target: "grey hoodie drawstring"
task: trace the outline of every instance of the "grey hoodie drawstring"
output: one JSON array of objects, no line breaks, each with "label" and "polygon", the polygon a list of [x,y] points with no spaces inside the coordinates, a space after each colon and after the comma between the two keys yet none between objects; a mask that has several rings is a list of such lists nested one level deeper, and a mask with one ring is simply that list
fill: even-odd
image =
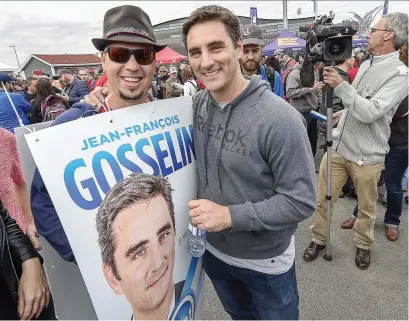
[{"label": "grey hoodie drawstring", "polygon": [[230,102],[225,108],[227,107],[227,115],[225,118],[224,126],[224,130],[223,135],[221,140],[220,149],[218,152],[216,160],[216,174],[218,186],[218,191],[220,195],[221,192],[221,187],[219,171],[220,167],[219,164],[221,164],[221,153],[223,148],[223,144],[227,129],[227,127],[229,123],[232,112],[232,105]]},{"label": "grey hoodie drawstring", "polygon": [[211,101],[209,100],[208,99],[207,108],[208,115],[204,131],[204,151],[203,155],[204,159],[204,171],[205,180],[203,188],[203,191],[208,185],[208,169],[207,171],[208,163],[207,154],[208,142],[210,138],[209,135],[209,131],[210,125],[212,121],[214,113],[213,107],[211,105]]}]

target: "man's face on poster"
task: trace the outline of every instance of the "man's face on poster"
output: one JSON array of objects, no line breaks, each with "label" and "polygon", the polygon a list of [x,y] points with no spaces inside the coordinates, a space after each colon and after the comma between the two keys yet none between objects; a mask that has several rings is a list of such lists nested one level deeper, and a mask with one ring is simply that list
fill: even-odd
[{"label": "man's face on poster", "polygon": [[104,273],[111,287],[116,294],[125,296],[131,304],[134,311],[143,311],[148,312],[155,309],[168,298],[173,296],[174,289],[173,278],[173,272],[175,257],[175,231],[167,204],[163,196],[159,195],[149,200],[141,201],[119,212],[114,224],[114,230],[116,249],[114,254],[117,270],[120,280],[115,278],[110,267],[104,265]]}]

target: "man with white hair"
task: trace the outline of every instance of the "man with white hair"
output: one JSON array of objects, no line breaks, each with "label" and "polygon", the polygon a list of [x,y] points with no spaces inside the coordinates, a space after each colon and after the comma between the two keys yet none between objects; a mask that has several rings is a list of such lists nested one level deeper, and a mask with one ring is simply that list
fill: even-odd
[{"label": "man with white hair", "polygon": [[[391,13],[381,18],[371,29],[368,45],[368,51],[373,55],[371,59],[362,64],[352,85],[343,79],[333,67],[324,68],[324,82],[334,88],[334,94],[341,99],[345,109],[334,114],[332,122],[339,125],[333,130],[332,188],[333,206],[350,174],[357,192],[359,211],[357,219],[354,224],[355,243],[357,248],[355,263],[358,268],[367,269],[370,264],[370,249],[374,241],[374,225],[376,216],[377,184],[384,165],[385,156],[389,150],[388,140],[390,135],[390,123],[400,103],[408,95],[408,68],[399,58],[399,49],[408,42],[408,15],[404,13]],[[320,176],[317,208],[315,212],[315,223],[312,229],[312,241],[305,251],[303,258],[307,261],[311,261],[317,258],[319,251],[325,248],[326,238],[327,203],[326,199],[327,177],[327,155],[325,154],[322,160],[320,168]]]}]

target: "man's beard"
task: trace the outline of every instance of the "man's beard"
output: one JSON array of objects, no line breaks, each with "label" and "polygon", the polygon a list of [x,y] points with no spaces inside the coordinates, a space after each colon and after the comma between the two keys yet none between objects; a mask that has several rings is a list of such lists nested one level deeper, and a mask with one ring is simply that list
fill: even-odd
[{"label": "man's beard", "polygon": [[247,72],[253,72],[257,71],[260,65],[260,61],[256,61],[252,60],[250,61],[246,61],[242,64],[242,68]]},{"label": "man's beard", "polygon": [[139,95],[132,96],[128,96],[124,94],[120,91],[119,90],[119,94],[120,98],[126,101],[130,101],[131,102],[139,100],[142,97],[143,93],[142,91]]}]

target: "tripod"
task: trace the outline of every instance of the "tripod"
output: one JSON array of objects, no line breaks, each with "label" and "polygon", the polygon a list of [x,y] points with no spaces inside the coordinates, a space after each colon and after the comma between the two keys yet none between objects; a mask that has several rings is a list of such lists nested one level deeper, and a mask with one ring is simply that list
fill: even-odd
[{"label": "tripod", "polygon": [[327,117],[326,143],[327,149],[327,191],[326,195],[327,205],[327,216],[326,239],[326,252],[323,258],[327,261],[332,261],[330,237],[331,218],[332,188],[332,148],[333,142],[332,131],[333,127],[332,122],[332,118],[333,110],[332,105],[333,93],[333,89],[330,85],[326,84],[324,88],[324,103],[326,107]]}]

